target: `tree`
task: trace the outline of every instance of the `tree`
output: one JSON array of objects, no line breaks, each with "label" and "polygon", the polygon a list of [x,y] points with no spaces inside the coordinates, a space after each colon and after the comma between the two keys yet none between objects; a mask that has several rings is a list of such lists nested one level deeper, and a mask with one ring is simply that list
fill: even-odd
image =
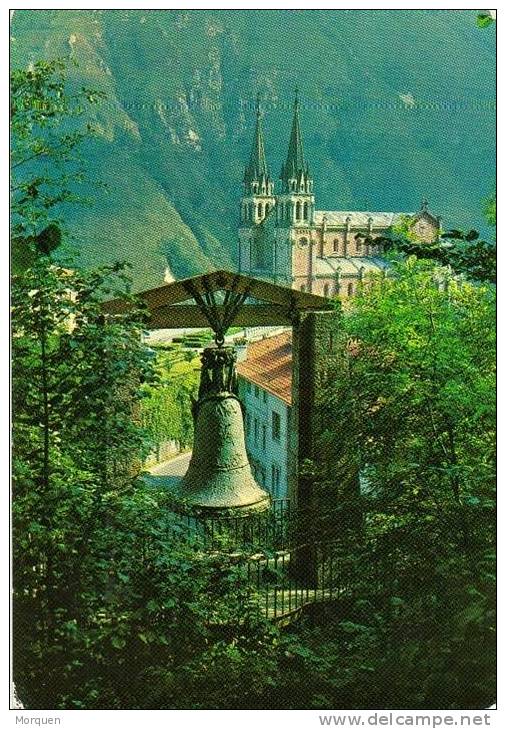
[{"label": "tree", "polygon": [[[54,263],[52,255],[62,240],[63,222],[59,216],[59,204],[79,201],[72,188],[82,179],[77,148],[89,129],[68,131],[68,123],[82,113],[75,97],[66,96],[62,63],[37,63],[30,71],[13,73],[13,234],[19,265],[12,287],[13,375],[13,635],[14,679],[26,708],[111,708],[159,706],[159,698],[150,687],[153,675],[164,685],[163,701],[172,706],[183,693],[178,677],[184,675],[201,687],[217,658],[235,666],[248,662],[247,646],[257,655],[263,628],[252,618],[237,644],[238,620],[248,615],[250,596],[237,579],[237,567],[220,558],[205,558],[170,511],[170,495],[136,480],[136,466],[146,453],[146,434],[138,417],[143,388],[153,379],[152,355],[142,343],[144,312],[130,296],[129,282],[120,264],[91,271],[69,270]],[[126,315],[103,315],[102,300],[121,296],[129,305]],[[181,440],[188,440],[189,397],[182,408]],[[213,635],[212,626],[235,626],[233,634]]]},{"label": "tree", "polygon": [[193,440],[193,419],[191,411],[192,398],[196,398],[198,387],[198,372],[195,366],[195,355],[191,352],[185,352],[177,348],[175,352],[166,352],[162,350],[155,352],[154,364],[156,372],[154,381],[144,386],[140,410],[141,420],[152,444],[157,450],[163,442],[169,440],[177,441],[180,449],[190,446]]},{"label": "tree", "polygon": [[492,226],[496,226],[496,190],[485,200],[484,209],[484,215],[486,220],[488,224]]},{"label": "tree", "polygon": [[40,256],[31,267],[14,279],[12,290],[13,363],[13,519],[15,653],[18,663],[27,647],[23,642],[23,635],[32,637],[34,651],[46,645],[48,662],[58,648],[60,631],[66,615],[71,614],[89,581],[87,558],[95,525],[104,519],[103,504],[131,483],[132,463],[142,457],[143,433],[132,419],[132,405],[139,396],[138,378],[149,374],[149,363],[140,341],[142,317],[138,311],[123,317],[103,318],[99,303],[108,289],[108,278],[119,276],[116,270],[103,270],[99,273],[72,272],[53,265],[48,256]]},{"label": "tree", "polygon": [[95,132],[93,126],[84,114],[89,107],[105,98],[103,93],[86,88],[71,94],[67,88],[66,67],[64,60],[48,61],[39,61],[27,69],[14,69],[11,74],[11,178],[12,256],[14,269],[19,270],[29,265],[38,254],[48,255],[60,245],[62,238],[62,225],[61,210],[64,203],[86,202],[78,190],[85,178],[84,167],[78,151],[82,141]]},{"label": "tree", "polygon": [[[334,410],[337,442],[341,428],[356,435],[354,444],[368,488],[363,496],[364,530],[352,554],[357,596],[368,605],[374,619],[360,610],[350,630],[356,641],[362,640],[361,656],[371,651],[371,670],[380,671],[407,697],[420,684],[413,706],[474,706],[493,698],[494,655],[495,389],[495,293],[492,285],[477,285],[453,278],[447,269],[410,257],[394,264],[389,276],[375,278],[366,283],[341,323],[347,339],[348,367],[342,370],[342,382],[328,389],[329,407]],[[376,689],[379,706],[392,699],[390,689],[377,675]],[[346,385],[355,396],[353,424],[349,423],[348,402],[341,394]],[[398,679],[415,671],[415,684]],[[443,657],[434,665],[435,651]],[[465,684],[467,699],[461,693]]]}]

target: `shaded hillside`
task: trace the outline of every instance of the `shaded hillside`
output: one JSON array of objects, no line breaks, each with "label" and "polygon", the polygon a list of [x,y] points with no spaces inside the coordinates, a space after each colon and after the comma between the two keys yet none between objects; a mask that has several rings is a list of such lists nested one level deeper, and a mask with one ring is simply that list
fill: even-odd
[{"label": "shaded hillside", "polygon": [[85,264],[125,258],[133,262],[136,287],[158,284],[167,265],[176,277],[218,266],[234,267],[238,197],[252,133],[251,104],[258,90],[262,94],[268,159],[276,178],[287,146],[293,88],[300,86],[306,151],[314,176],[318,208],[415,210],[424,194],[446,223],[482,227],[481,202],[493,187],[495,151],[495,30],[476,28],[474,11],[130,11],[16,10],[12,26],[12,63],[18,67],[43,57],[67,56],[77,61],[72,80],[105,90],[109,100],[95,112],[102,136],[85,149],[92,175],[108,183],[109,193],[97,192],[94,208],[72,211],[73,246]]}]

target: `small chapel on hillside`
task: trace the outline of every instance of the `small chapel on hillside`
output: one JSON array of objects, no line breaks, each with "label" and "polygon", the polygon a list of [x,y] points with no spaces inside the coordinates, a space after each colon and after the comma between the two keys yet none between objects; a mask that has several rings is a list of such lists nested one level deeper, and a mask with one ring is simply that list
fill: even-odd
[{"label": "small chapel on hillside", "polygon": [[244,187],[240,205],[239,250],[239,272],[274,281],[299,290],[325,296],[351,297],[366,273],[383,270],[387,265],[382,256],[382,245],[374,242],[375,238],[385,237],[395,231],[395,226],[408,224],[418,241],[430,243],[437,240],[441,230],[441,219],[431,213],[425,200],[418,212],[325,211],[316,209],[312,174],[304,154],[300,120],[300,103],[296,92],[287,157],[280,174],[281,188],[277,192],[267,164],[259,100],[256,104],[256,124],[251,154],[245,169],[243,181]]}]

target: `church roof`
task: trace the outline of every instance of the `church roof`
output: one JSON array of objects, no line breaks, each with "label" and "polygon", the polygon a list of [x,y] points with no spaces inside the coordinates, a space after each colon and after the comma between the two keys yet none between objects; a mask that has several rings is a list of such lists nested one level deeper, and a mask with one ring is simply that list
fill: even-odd
[{"label": "church roof", "polygon": [[259,102],[257,99],[256,110],[256,123],[254,137],[249,161],[245,169],[244,182],[249,183],[262,177],[268,178],[269,174],[268,169],[265,151],[265,147]]},{"label": "church roof", "polygon": [[414,213],[377,212],[361,211],[328,211],[316,210],[314,214],[314,223],[321,225],[325,215],[327,225],[332,226],[345,226],[348,218],[350,223],[351,227],[367,228],[371,218],[373,227],[386,228],[399,223],[407,216],[413,216]]},{"label": "church roof", "polygon": [[292,361],[292,335],[291,331],[247,344],[247,358],[236,365],[238,375],[257,385],[289,405],[291,405]]}]

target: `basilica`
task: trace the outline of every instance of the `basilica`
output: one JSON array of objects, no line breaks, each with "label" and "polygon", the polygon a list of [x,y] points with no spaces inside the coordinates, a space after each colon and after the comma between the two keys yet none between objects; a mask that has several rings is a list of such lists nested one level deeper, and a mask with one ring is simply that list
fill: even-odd
[{"label": "basilica", "polygon": [[441,220],[430,212],[425,200],[418,212],[325,211],[316,209],[312,174],[304,153],[300,121],[300,104],[296,93],[287,155],[280,174],[280,189],[276,189],[267,162],[259,101],[256,105],[256,124],[251,154],[245,169],[243,181],[244,187],[240,205],[239,252],[239,271],[260,278],[266,278],[299,290],[326,296],[352,297],[363,277],[370,272],[381,272],[386,266],[381,245],[375,242],[375,238],[385,237],[395,231],[396,226],[407,225],[418,241],[430,243],[438,239],[441,228]]}]

